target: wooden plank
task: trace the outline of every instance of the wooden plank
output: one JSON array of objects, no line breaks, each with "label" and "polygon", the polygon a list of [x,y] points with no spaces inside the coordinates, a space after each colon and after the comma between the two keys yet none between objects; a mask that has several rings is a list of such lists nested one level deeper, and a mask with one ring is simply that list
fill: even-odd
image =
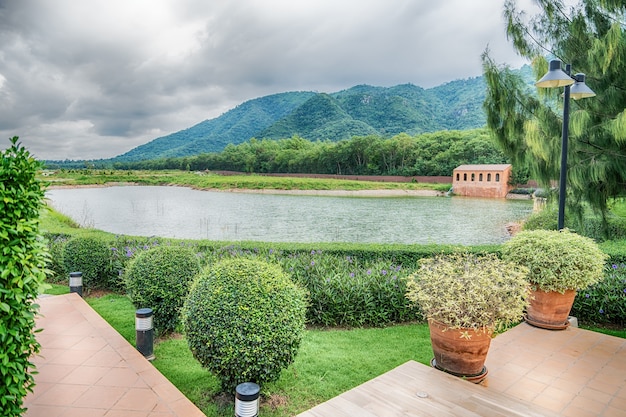
[{"label": "wooden plank", "polygon": [[548,411],[528,404],[502,393],[491,391],[485,387],[468,382],[416,362],[410,361],[337,397],[299,415],[301,417],[337,417],[352,416],[375,417],[439,416],[446,417],[502,417],[515,416],[542,417],[554,415]]}]

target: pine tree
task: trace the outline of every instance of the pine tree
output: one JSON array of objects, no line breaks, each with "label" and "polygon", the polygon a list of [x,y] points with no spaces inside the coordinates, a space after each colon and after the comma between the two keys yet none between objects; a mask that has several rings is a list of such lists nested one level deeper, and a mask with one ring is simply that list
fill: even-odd
[{"label": "pine tree", "polygon": [[[582,0],[575,6],[567,7],[562,0],[536,0],[540,12],[532,17],[519,10],[514,0],[507,0],[504,9],[508,37],[520,55],[531,61],[537,79],[547,72],[549,59],[558,59],[572,66],[572,74],[585,73],[587,85],[595,91],[596,97],[570,102],[570,118],[567,180],[568,202],[580,211],[581,203],[585,202],[605,215],[611,198],[626,194],[626,76],[626,0]],[[486,51],[483,55],[483,64],[488,87],[487,97],[484,104],[488,126],[507,155],[517,164],[527,165],[535,177],[545,185],[559,177],[563,107],[562,89],[537,89],[527,85],[507,67],[496,64]]]}]

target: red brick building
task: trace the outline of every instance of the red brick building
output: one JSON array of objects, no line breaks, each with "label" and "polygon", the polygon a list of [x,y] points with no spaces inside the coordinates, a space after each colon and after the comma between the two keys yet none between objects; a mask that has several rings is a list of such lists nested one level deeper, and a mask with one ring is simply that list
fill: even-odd
[{"label": "red brick building", "polygon": [[508,164],[487,164],[483,165],[462,165],[453,170],[453,194],[474,197],[499,198],[505,198],[508,193],[513,187],[508,184],[511,174],[512,165]]}]

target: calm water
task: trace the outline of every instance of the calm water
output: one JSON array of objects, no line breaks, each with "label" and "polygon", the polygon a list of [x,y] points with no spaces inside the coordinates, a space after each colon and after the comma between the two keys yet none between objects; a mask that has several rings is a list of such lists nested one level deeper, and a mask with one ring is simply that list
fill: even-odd
[{"label": "calm water", "polygon": [[82,225],[118,234],[235,241],[244,240],[276,242],[334,242],[423,243],[453,243],[465,245],[502,242],[508,238],[505,224],[528,216],[532,211],[532,201],[501,200],[454,197],[423,197],[377,198],[275,195],[201,191],[179,187],[125,186],[121,187],[64,189],[48,190],[46,194],[55,209],[67,215]]}]

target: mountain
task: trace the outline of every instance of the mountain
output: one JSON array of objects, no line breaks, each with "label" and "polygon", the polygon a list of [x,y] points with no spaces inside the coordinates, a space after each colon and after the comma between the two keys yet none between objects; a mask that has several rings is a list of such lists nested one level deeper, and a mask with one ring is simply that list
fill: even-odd
[{"label": "mountain", "polygon": [[112,161],[131,161],[194,155],[205,152],[221,151],[229,143],[239,144],[253,137],[261,130],[265,129],[292,112],[317,94],[312,92],[287,92],[267,96],[247,101],[230,110],[217,118],[206,120],[187,129],[158,138],[137,147],[122,155],[115,157]]},{"label": "mountain", "polygon": [[[216,118],[204,121],[187,129],[155,139],[111,160],[112,162],[145,160],[196,155],[201,153],[222,151],[228,144],[239,144],[252,138],[263,139],[283,139],[297,135],[311,141],[320,140],[337,141],[355,136],[378,135],[386,138],[403,132],[411,135],[442,130],[464,130],[485,126],[485,117],[482,107],[486,92],[486,85],[483,76],[452,81],[430,89],[425,89],[411,84],[383,87],[360,85],[331,94],[311,92],[288,92],[266,96],[246,101]],[[526,66],[518,71],[532,83],[530,67]]]}]

